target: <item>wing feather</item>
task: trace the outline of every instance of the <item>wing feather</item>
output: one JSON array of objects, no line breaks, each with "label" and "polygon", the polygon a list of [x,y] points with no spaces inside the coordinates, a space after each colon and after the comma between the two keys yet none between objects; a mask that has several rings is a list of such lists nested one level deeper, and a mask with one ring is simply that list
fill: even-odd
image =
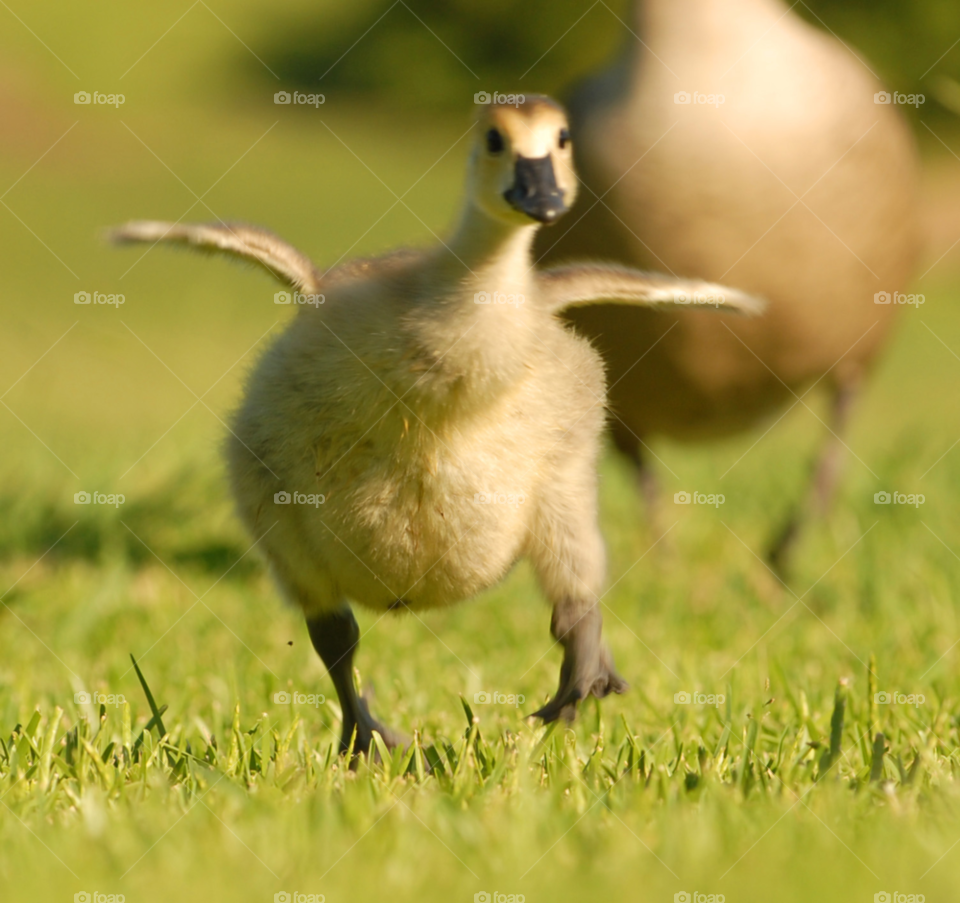
[{"label": "wing feather", "polygon": [[674,306],[706,307],[754,316],[762,313],[765,308],[765,301],[735,289],[698,280],[681,279],[619,266],[603,264],[575,264],[546,269],[538,273],[541,298],[551,311],[558,312],[568,308],[593,304],[617,302],[645,306]]},{"label": "wing feather", "polygon": [[190,247],[203,252],[217,253],[251,262],[261,267],[278,280],[300,291],[313,292],[318,289],[320,281],[319,275],[311,260],[305,255],[273,234],[263,229],[235,223],[195,224],[180,224],[157,221],[133,221],[108,231],[107,238],[117,244],[166,242]]}]

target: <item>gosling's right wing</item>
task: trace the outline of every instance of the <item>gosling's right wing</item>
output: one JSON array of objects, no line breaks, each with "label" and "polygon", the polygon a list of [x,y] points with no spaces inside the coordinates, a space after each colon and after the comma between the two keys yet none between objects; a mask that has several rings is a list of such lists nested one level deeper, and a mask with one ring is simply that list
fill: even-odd
[{"label": "gosling's right wing", "polygon": [[619,266],[604,264],[581,264],[549,268],[538,273],[541,299],[553,313],[569,308],[594,304],[616,302],[645,306],[676,306],[707,307],[752,316],[759,315],[765,308],[765,302],[735,289],[697,280],[680,279]]},{"label": "gosling's right wing", "polygon": [[234,258],[249,261],[261,267],[280,281],[298,290],[307,292],[316,291],[319,285],[319,276],[311,260],[296,249],[268,231],[241,224],[179,224],[156,221],[133,221],[108,231],[107,238],[117,244],[167,242],[190,247],[206,253],[221,253]]}]

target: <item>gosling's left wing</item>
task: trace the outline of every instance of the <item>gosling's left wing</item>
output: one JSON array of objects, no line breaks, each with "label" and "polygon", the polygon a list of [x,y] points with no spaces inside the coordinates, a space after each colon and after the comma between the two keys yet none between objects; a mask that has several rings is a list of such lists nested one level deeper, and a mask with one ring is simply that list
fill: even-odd
[{"label": "gosling's left wing", "polygon": [[189,247],[202,252],[221,254],[258,265],[281,282],[301,291],[316,291],[320,281],[319,275],[308,257],[269,231],[239,223],[184,224],[156,221],[133,221],[107,231],[106,238],[116,244],[151,243],[162,242]]},{"label": "gosling's left wing", "polygon": [[541,299],[553,313],[573,307],[604,303],[620,303],[644,306],[683,306],[723,310],[754,317],[765,310],[765,302],[738,290],[716,284],[695,280],[681,279],[619,266],[603,264],[583,264],[549,268],[538,273]]}]

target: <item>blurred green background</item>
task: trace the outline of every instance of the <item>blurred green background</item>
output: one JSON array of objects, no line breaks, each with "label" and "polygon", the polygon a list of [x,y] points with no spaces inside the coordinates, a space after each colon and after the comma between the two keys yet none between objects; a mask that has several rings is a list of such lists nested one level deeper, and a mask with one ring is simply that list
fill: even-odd
[{"label": "blurred green background", "polygon": [[[624,0],[493,0],[481,3],[464,0],[422,0],[405,4],[389,0],[359,0],[341,9],[284,9],[268,24],[263,43],[278,75],[305,89],[320,83],[333,90],[377,95],[404,106],[456,107],[475,87],[476,79],[495,90],[524,90],[560,95],[571,80],[592,70],[632,39],[624,24],[632,24],[632,4]],[[960,5],[950,0],[813,0],[789,4],[799,16],[858,48],[888,85],[906,93],[925,93],[932,98],[939,92],[935,76],[960,77],[960,53],[946,53],[960,31]],[[238,53],[238,65],[251,64]]]}]

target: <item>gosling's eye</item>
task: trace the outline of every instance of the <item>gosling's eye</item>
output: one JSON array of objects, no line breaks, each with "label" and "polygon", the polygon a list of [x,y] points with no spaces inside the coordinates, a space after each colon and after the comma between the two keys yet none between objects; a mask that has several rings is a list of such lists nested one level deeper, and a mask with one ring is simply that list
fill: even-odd
[{"label": "gosling's eye", "polygon": [[493,154],[501,152],[504,148],[504,144],[503,137],[497,129],[490,129],[486,135],[486,142],[488,151]]},{"label": "gosling's eye", "polygon": [[566,128],[562,128],[559,134],[559,145],[560,149],[564,149],[570,141],[570,131]]}]

